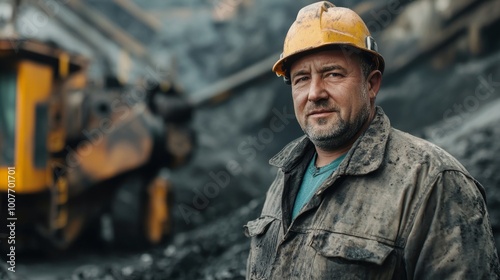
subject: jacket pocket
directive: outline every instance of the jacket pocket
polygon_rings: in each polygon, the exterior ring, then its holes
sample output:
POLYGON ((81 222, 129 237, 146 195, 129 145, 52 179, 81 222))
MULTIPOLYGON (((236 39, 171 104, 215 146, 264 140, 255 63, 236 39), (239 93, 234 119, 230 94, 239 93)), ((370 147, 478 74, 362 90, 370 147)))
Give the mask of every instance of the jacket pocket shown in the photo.
POLYGON ((247 263, 247 279, 266 279, 269 272, 270 265, 274 257, 274 252, 276 249, 277 239, 278 241, 279 228, 281 224, 279 220, 275 218, 267 216, 262 216, 257 219, 249 222, 244 226, 246 236, 251 238, 251 242, 249 255, 247 263))
POLYGON ((244 227, 245 231, 244 231, 246 236, 248 237, 252 237, 264 234, 266 232, 270 225, 275 219, 275 218, 267 216, 262 216, 255 220, 249 221, 244 227))
POLYGON ((327 258, 335 259, 341 262, 370 263, 378 265, 382 265, 394 249, 393 247, 379 242, 375 240, 368 239, 344 234, 328 232, 312 232, 308 245, 315 249, 317 253, 327 258))

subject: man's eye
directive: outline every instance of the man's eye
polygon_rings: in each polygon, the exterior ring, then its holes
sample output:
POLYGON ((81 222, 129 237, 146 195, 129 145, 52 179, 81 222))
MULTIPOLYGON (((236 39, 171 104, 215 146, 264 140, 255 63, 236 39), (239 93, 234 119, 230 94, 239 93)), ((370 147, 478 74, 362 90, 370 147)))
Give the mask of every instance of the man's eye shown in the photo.
POLYGON ((294 84, 298 84, 297 83, 306 81, 310 78, 306 76, 302 76, 300 77, 295 78, 294 83, 294 84))
POLYGON ((334 72, 330 73, 329 72, 327 76, 334 77, 340 77, 344 76, 340 73, 334 72))

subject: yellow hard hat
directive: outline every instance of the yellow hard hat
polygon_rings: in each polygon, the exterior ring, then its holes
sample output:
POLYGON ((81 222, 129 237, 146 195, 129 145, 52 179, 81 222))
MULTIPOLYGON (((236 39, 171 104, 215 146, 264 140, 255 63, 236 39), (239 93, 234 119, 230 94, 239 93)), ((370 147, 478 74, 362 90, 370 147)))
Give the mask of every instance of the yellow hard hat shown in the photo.
POLYGON ((278 76, 283 76, 286 80, 287 70, 285 66, 290 59, 300 54, 321 48, 334 45, 340 45, 349 46, 373 56, 377 69, 383 73, 385 65, 383 57, 378 53, 377 46, 366 25, 357 13, 347 8, 337 7, 333 4, 326 1, 322 1, 303 7, 299 12, 296 19, 290 28, 285 38, 283 50, 279 60, 275 63, 272 69, 278 76))

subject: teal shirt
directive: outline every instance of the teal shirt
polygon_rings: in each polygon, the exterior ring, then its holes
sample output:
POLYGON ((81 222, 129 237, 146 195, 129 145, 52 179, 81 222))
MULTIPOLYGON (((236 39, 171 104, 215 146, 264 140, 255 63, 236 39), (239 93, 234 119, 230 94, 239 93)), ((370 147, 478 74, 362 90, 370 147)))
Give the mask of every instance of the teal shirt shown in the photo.
POLYGON ((321 185, 338 167, 344 158, 345 158, 346 154, 341 156, 329 164, 320 168, 316 168, 315 163, 317 154, 315 154, 311 160, 303 177, 301 185, 298 193, 296 197, 292 213, 292 219, 296 219, 295 218, 303 207, 312 197, 316 191, 321 185))

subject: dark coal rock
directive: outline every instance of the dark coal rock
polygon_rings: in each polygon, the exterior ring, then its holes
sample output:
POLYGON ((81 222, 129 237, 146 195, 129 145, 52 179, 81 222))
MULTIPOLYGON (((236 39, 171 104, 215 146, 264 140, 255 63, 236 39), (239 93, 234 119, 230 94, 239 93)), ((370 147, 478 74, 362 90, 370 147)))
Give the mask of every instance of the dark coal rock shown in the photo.
POLYGON ((70 278, 63 278, 74 280, 104 280, 117 279, 121 280, 150 279, 201 279, 208 280, 245 279, 245 266, 248 255, 249 240, 243 235, 243 226, 245 222, 258 216, 263 200, 256 199, 251 201, 246 205, 196 229, 176 235, 172 242, 163 248, 154 249, 137 257, 138 261, 133 264, 127 265, 112 264, 108 265, 85 265, 76 269, 70 278))

